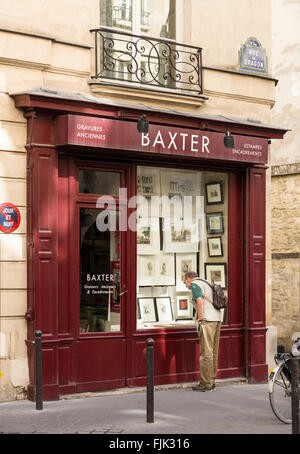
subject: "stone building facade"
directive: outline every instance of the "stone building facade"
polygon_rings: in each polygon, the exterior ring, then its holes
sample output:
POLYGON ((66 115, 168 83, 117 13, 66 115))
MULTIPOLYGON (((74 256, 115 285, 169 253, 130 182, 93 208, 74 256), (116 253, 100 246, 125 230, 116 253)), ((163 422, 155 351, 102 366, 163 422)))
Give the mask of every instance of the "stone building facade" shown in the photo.
POLYGON ((300 333, 300 151, 300 128, 299 124, 300 104, 300 80, 299 43, 296 26, 300 19, 300 3, 291 0, 285 1, 273 1, 273 74, 280 79, 276 89, 276 103, 271 112, 272 121, 285 125, 291 129, 283 142, 279 141, 273 144, 270 161, 272 178, 271 191, 271 215, 272 251, 272 323, 277 329, 277 344, 286 350, 290 351, 292 339, 300 333))
MULTIPOLYGON (((28 261, 27 214, 29 209, 26 194, 28 165, 26 160, 30 136, 27 121, 31 113, 15 107, 15 96, 19 93, 25 94, 38 93, 45 98, 68 99, 69 104, 78 100, 88 102, 127 103, 151 108, 179 112, 192 116, 215 117, 226 122, 244 124, 246 128, 269 125, 275 100, 276 79, 272 76, 272 29, 271 0, 218 1, 180 0, 176 2, 176 40, 203 48, 203 90, 201 95, 182 95, 170 90, 152 90, 144 86, 134 87, 114 81, 100 83, 92 77, 95 73, 95 40, 91 30, 100 28, 100 0, 53 0, 46 2, 31 0, 21 3, 17 0, 0 0, 1 15, 0 20, 0 203, 9 201, 18 207, 21 214, 21 224, 17 231, 8 235, 0 232, 0 399, 5 400, 25 397, 29 380, 28 353, 25 341, 27 336, 27 321, 25 317, 28 295, 28 261), (268 72, 264 74, 240 69, 239 50, 248 38, 253 36, 257 37, 265 49, 268 60, 268 72)), ((290 233, 286 236, 287 215, 280 210, 286 208, 289 193, 299 199, 299 174, 295 166, 293 173, 282 174, 282 168, 273 167, 272 196, 276 201, 276 194, 284 195, 285 199, 272 208, 273 220, 273 246, 271 251, 270 209, 267 213, 266 276, 266 315, 267 325, 274 324, 280 329, 278 321, 282 313, 282 297, 285 293, 285 283, 291 281, 288 317, 296 323, 299 298, 299 248, 295 247, 294 235, 298 235, 299 245, 299 217, 292 216, 290 233), (275 219, 285 219, 285 229, 275 223, 275 219), (287 280, 282 279, 282 267, 288 273, 287 280), (291 254, 283 262, 280 254, 291 254), (280 274, 280 281, 271 277, 280 274)), ((288 105, 285 111, 273 116, 273 123, 293 128, 285 118, 289 111, 288 105)), ((126 23, 126 13, 123 1, 115 1, 115 11, 124 12, 123 18, 126 23)), ((267 170, 267 203, 269 207, 271 181, 271 171, 267 170)), ((275 66, 276 76, 283 77, 275 66)), ((291 146, 296 156, 295 141, 291 146)))

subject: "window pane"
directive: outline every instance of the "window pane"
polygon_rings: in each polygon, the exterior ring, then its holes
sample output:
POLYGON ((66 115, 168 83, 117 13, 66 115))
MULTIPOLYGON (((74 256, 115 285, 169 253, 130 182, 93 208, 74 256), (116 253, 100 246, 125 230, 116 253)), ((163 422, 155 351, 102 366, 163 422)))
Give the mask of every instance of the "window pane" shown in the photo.
MULTIPOLYGON (((137 192, 138 196, 137 219, 137 328, 162 327, 194 326, 191 292, 185 285, 183 278, 187 271, 194 271, 200 277, 220 284, 227 292, 227 283, 228 181, 226 173, 156 168, 140 166, 137 173, 137 192)), ((227 321, 227 313, 223 313, 223 323, 227 321)))
POLYGON ((154 37, 160 37, 172 39, 176 39, 176 13, 175 8, 176 4, 176 0, 140 0, 140 9, 141 13, 140 22, 140 28, 141 32, 146 33, 154 37))
POLYGON ((160 37, 174 39, 176 38, 176 0, 100 0, 100 25, 120 28, 136 34, 146 33, 154 37, 160 37))
POLYGON ((120 181, 120 174, 113 172, 106 172, 86 170, 79 170, 79 193, 93 194, 114 195, 119 195, 120 181))
MULTIPOLYGON (((97 217, 102 211, 96 209, 84 208, 80 208, 80 230, 81 234, 80 243, 80 332, 101 332, 120 331, 120 317, 121 313, 120 298, 120 238, 118 229, 115 231, 106 230, 104 233, 97 228, 97 217)), ((118 212, 111 211, 112 216, 115 216, 116 224, 118 226, 118 212)))
POLYGON ((116 27, 125 29, 132 32, 132 0, 100 0, 100 24, 104 26, 116 27))

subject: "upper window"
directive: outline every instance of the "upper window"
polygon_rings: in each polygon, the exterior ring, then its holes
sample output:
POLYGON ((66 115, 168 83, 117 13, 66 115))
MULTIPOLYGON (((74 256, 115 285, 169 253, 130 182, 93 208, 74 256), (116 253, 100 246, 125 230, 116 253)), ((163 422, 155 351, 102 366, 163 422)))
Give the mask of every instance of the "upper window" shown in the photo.
POLYGON ((134 34, 147 34, 150 36, 172 39, 176 39, 176 0, 100 0, 100 25, 107 26, 126 30, 134 34))

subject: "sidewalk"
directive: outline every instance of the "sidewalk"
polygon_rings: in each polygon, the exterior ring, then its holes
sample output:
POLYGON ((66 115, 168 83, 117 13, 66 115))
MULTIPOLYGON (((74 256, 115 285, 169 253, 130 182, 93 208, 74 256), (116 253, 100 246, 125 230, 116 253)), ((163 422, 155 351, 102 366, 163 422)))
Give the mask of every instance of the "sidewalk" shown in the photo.
POLYGON ((255 385, 231 383, 221 381, 214 392, 194 392, 188 384, 180 387, 162 387, 156 388, 154 398, 154 423, 146 423, 146 393, 144 388, 120 390, 98 393, 86 393, 82 395, 69 396, 55 402, 44 402, 43 410, 35 410, 35 403, 27 400, 0 403, 0 434, 107 434, 111 435, 144 434, 292 434, 292 425, 286 425, 278 421, 272 412, 269 402, 267 384, 255 385))

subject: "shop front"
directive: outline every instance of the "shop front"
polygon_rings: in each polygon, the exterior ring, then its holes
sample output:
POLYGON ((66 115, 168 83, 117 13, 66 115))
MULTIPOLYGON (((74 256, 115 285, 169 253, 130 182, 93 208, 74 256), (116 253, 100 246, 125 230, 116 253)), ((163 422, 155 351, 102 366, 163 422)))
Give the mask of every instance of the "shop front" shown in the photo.
POLYGON ((252 382, 264 382, 267 377, 265 342, 265 211, 266 171, 269 138, 281 138, 285 132, 269 127, 226 121, 220 117, 203 118, 178 113, 110 103, 30 93, 15 96, 16 107, 25 109, 27 120, 27 163, 28 308, 26 314, 28 325, 27 343, 30 378, 28 393, 30 399, 35 399, 34 354, 34 330, 42 330, 44 395, 45 400, 58 399, 61 394, 146 385, 146 342, 149 337, 154 338, 155 362, 155 384, 164 384, 196 381, 199 376, 199 344, 192 316, 191 295, 181 278, 187 270, 197 271, 200 276, 221 284, 228 296, 229 304, 223 315, 218 370, 218 378, 246 377, 252 382), (137 132, 137 119, 146 112, 150 124, 148 133, 137 132), (224 130, 233 133, 234 148, 224 147, 224 130))

